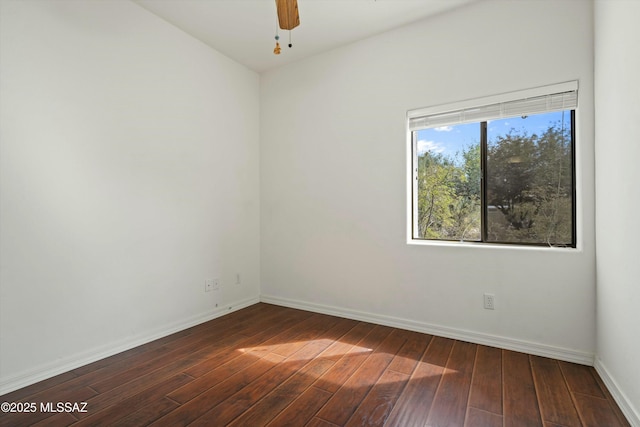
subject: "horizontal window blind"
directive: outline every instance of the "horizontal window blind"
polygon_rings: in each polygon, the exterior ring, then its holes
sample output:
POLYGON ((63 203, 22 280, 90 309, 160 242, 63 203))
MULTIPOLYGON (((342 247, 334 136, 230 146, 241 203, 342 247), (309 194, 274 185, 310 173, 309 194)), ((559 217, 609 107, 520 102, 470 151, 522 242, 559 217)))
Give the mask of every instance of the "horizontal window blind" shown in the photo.
POLYGON ((420 113, 409 114, 409 131, 416 131, 421 129, 492 120, 517 116, 523 116, 563 110, 572 110, 577 108, 577 84, 576 89, 562 92, 535 96, 519 99, 482 105, 482 100, 478 100, 480 105, 476 106, 429 114, 420 115, 420 113))

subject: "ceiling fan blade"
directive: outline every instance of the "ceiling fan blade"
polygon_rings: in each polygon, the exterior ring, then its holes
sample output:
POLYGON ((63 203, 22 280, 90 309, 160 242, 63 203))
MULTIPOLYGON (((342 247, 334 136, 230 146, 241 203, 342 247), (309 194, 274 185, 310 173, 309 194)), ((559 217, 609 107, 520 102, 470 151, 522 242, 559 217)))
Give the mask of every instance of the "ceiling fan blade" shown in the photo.
POLYGON ((298 9, 297 0, 276 0, 277 12, 279 24, 280 28, 284 30, 291 30, 296 27, 300 24, 298 9))

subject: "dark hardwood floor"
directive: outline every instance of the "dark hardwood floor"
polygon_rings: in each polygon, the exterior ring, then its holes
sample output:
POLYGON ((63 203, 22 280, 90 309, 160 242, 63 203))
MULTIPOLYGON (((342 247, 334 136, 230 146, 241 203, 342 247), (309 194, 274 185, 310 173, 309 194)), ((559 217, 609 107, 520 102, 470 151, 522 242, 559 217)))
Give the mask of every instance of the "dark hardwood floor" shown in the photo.
POLYGON ((353 426, 376 425, 401 426, 527 426, 564 427, 583 426, 612 427, 629 426, 593 368, 424 334, 261 303, 2 396, 0 402, 36 403, 36 412, 0 415, 0 426, 224 426, 353 426), (47 412, 59 402, 86 403, 86 412, 47 412))

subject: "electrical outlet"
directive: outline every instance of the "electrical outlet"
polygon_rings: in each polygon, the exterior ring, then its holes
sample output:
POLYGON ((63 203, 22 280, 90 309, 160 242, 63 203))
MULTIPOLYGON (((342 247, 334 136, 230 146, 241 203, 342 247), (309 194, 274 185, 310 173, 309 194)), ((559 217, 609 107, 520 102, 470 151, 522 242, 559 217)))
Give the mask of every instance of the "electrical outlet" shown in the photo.
POLYGON ((205 282, 205 292, 210 292, 214 287, 214 280, 212 279, 207 279, 205 282))
POLYGON ((495 308, 495 295, 486 293, 484 295, 484 308, 490 310, 494 310, 495 308))
POLYGON ((220 286, 219 279, 212 279, 212 288, 215 292, 216 291, 220 289, 220 286))

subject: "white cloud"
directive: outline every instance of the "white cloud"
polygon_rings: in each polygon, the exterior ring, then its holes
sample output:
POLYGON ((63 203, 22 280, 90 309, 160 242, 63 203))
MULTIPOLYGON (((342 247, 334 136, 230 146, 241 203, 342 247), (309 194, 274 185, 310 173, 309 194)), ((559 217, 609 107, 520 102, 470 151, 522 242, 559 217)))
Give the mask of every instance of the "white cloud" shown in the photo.
POLYGON ((444 152, 445 148, 442 143, 432 141, 418 140, 417 143, 417 147, 418 155, 421 155, 427 152, 437 153, 436 154, 444 152))
POLYGON ((450 126, 441 126, 443 127, 438 127, 434 128, 435 131, 442 132, 449 132, 453 130, 454 129, 450 126))

